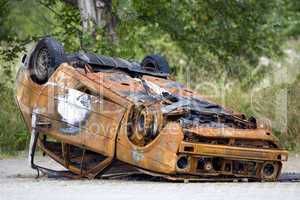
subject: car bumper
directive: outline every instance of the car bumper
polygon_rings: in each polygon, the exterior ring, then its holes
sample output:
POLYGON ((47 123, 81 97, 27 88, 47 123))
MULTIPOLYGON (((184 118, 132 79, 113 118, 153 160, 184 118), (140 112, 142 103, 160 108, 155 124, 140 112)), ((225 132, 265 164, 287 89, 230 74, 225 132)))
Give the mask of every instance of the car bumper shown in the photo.
POLYGON ((194 155, 195 156, 199 155, 204 156, 208 156, 221 157, 233 159, 255 160, 270 161, 287 161, 288 157, 288 153, 286 150, 276 149, 268 149, 250 148, 230 146, 224 145, 220 145, 206 144, 198 143, 182 142, 179 149, 179 153, 190 154, 194 155))

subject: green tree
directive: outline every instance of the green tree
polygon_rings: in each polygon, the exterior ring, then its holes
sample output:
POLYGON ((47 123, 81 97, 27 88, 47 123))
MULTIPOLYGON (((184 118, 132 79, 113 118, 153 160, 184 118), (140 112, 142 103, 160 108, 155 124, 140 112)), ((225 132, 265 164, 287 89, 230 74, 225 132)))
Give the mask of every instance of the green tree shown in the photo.
POLYGON ((173 75, 177 76, 179 81, 185 81, 184 71, 190 70, 190 77, 192 82, 202 81, 204 77, 213 77, 221 83, 225 80, 218 78, 225 73, 231 79, 240 81, 248 89, 268 72, 268 67, 261 67, 255 76, 249 75, 256 66, 261 56, 274 57, 281 54, 282 44, 291 37, 296 38, 300 35, 300 4, 298 0, 162 0, 89 0, 85 1, 69 0, 1 0, 0 5, 0 96, 5 98, 0 104, 0 110, 2 114, 0 118, 0 145, 6 149, 15 149, 12 144, 19 139, 18 146, 25 147, 24 126, 13 102, 13 91, 11 86, 14 79, 14 72, 13 67, 21 52, 28 48, 28 44, 46 35, 52 35, 64 44, 65 49, 70 52, 81 51, 88 51, 111 56, 117 56, 132 59, 141 60, 145 55, 153 53, 160 53, 166 56, 169 61, 173 75), (89 7, 85 2, 90 2, 89 7))

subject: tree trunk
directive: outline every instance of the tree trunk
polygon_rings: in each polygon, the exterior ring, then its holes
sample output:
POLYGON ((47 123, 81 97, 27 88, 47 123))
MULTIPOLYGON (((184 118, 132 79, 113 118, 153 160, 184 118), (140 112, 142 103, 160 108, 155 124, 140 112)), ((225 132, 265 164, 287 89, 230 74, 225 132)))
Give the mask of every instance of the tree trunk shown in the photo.
POLYGON ((97 24, 96 18, 96 14, 94 0, 78 0, 78 6, 80 13, 82 21, 82 25, 84 33, 85 32, 92 31, 93 27, 94 29, 94 24, 97 24))
POLYGON ((105 26, 110 37, 110 39, 115 45, 118 41, 118 39, 116 31, 117 22, 117 18, 116 17, 113 13, 112 8, 112 0, 102 0, 105 1, 104 16, 106 23, 106 25, 105 26))
MULTIPOLYGON (((82 21, 82 25, 84 33, 85 32, 91 32, 93 33, 97 27, 104 28, 105 28, 107 32, 110 37, 111 42, 115 44, 118 42, 118 39, 116 31, 116 24, 117 26, 116 16, 113 15, 112 8, 112 0, 77 0, 77 8, 79 9, 82 21)), ((75 6, 74 1, 70 0, 65 0, 65 2, 71 5, 75 6)))

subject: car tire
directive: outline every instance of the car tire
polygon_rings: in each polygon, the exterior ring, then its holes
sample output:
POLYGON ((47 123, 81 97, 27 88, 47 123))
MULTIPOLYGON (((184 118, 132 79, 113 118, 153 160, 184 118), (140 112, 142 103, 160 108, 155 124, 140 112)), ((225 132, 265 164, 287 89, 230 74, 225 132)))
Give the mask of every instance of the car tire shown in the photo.
POLYGON ((142 69, 146 71, 149 71, 157 73, 157 72, 163 74, 167 74, 167 76, 170 72, 169 65, 165 58, 157 54, 153 54, 153 55, 146 56, 143 60, 141 64, 142 69))
POLYGON ((39 84, 43 84, 47 82, 49 78, 53 73, 59 65, 65 61, 65 55, 63 46, 53 38, 51 37, 47 37, 42 39, 41 39, 37 44, 34 50, 31 55, 29 62, 29 69, 31 77, 31 78, 35 83, 39 84))

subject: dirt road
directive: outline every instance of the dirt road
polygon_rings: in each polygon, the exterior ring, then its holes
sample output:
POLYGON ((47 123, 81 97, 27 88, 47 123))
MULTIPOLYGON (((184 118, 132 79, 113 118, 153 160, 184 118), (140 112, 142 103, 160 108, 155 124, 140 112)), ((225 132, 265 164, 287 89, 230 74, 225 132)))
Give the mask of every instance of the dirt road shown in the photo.
MULTIPOLYGON (((71 200, 81 199, 102 199, 106 200, 110 199, 114 199, 118 200, 123 199, 158 200, 162 199, 167 200, 184 199, 188 200, 201 199, 225 199, 240 200, 244 199, 287 200, 296 199, 300 200, 300 183, 207 183, 181 183, 155 182, 147 180, 140 181, 134 180, 74 180, 50 179, 45 177, 36 179, 36 172, 30 168, 25 157, 19 157, 12 159, 0 159, 0 200, 7 200, 20 199, 28 200, 33 199, 46 200, 73 199, 71 200)), ((293 156, 284 167, 284 171, 295 172, 300 172, 300 156, 293 156)), ((42 157, 38 157, 36 160, 44 165, 50 165, 54 168, 58 168, 57 164, 42 157)))

